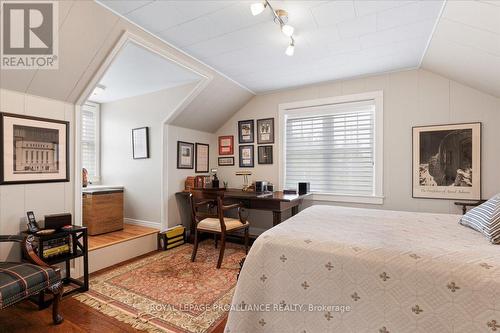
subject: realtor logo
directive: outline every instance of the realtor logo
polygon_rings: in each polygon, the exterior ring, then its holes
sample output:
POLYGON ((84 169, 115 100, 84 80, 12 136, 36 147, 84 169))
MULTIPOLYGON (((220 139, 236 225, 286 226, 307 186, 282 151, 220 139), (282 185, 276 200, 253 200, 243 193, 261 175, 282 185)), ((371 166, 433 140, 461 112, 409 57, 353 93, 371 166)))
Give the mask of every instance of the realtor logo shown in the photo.
POLYGON ((1 53, 0 66, 4 69, 58 69, 58 5, 57 1, 38 1, 34 2, 22 1, 1 1, 1 49, 1 53))

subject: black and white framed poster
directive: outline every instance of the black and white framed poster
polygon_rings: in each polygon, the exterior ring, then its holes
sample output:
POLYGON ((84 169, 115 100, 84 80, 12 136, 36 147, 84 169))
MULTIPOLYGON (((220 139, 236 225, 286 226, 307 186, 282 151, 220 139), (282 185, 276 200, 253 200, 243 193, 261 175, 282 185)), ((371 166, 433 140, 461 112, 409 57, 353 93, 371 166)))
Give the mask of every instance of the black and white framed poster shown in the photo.
POLYGON ((267 145, 263 146, 258 146, 258 164, 273 164, 273 146, 271 145, 267 145))
POLYGON ((413 127, 413 197, 419 198, 481 200, 481 123, 468 123, 466 124, 457 124, 417 127, 413 127))
POLYGON ((1 113, 0 120, 0 134, 1 140, 0 151, 0 184, 21 184, 55 182, 68 182, 70 178, 69 173, 69 122, 19 115, 1 113))
POLYGON ((254 120, 244 120, 242 121, 238 121, 238 131, 239 143, 253 143, 254 141, 254 120))
POLYGON ((145 159, 149 158, 149 128, 147 127, 138 128, 132 129, 132 139, 133 159, 145 159))
POLYGON ((240 145, 239 148, 239 167, 254 167, 254 146, 252 145, 240 145))
POLYGON ((195 172, 198 173, 208 173, 209 171, 209 145, 207 144, 200 143, 196 143, 195 148, 196 153, 195 156, 196 160, 195 167, 195 172))
POLYGON ((269 118, 265 119, 258 119, 257 122, 257 143, 260 144, 269 144, 274 143, 274 118, 269 118))
POLYGON ((194 145, 195 144, 187 142, 179 141, 177 143, 177 168, 180 169, 193 169, 194 167, 194 145))

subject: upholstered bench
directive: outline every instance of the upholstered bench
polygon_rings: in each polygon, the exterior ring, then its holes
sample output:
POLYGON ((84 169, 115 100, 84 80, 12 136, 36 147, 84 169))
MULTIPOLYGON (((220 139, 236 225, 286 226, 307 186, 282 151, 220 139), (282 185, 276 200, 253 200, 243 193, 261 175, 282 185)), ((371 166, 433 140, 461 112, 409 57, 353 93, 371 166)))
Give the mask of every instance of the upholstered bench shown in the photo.
POLYGON ((53 308, 53 318, 54 324, 58 324, 62 322, 63 318, 58 312, 58 306, 62 292, 62 284, 59 268, 49 266, 38 257, 34 252, 31 245, 32 237, 25 238, 21 236, 0 236, 0 242, 17 242, 21 243, 24 251, 26 252, 27 256, 33 263, 5 262, 0 262, 0 309, 2 309, 43 291, 48 291, 54 295, 53 308))

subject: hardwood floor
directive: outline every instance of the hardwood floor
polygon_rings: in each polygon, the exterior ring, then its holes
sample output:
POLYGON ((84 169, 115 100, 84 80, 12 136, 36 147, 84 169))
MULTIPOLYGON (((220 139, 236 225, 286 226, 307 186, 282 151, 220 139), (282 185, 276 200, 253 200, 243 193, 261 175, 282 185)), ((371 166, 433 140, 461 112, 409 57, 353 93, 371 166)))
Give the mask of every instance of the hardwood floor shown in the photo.
MULTIPOLYGON (((51 308, 38 311, 36 306, 29 301, 25 301, 0 311, 0 333, 30 333, 34 332, 41 333, 49 332, 58 333, 74 333, 93 332, 97 333, 134 332, 140 332, 132 327, 113 318, 103 314, 70 297, 64 299, 61 304, 61 310, 64 320, 62 324, 56 326, 52 324, 51 313, 51 308)), ((225 325, 225 321, 214 330, 209 333, 223 333, 225 325)))
POLYGON ((158 229, 141 226, 129 224, 124 224, 124 229, 122 230, 94 236, 88 236, 89 251, 95 250, 101 248, 123 242, 129 240, 141 237, 152 234, 155 234, 160 230, 158 229))
MULTIPOLYGON (((61 300, 60 310, 64 320, 61 324, 56 326, 52 324, 51 307, 41 310, 31 302, 26 300, 8 308, 0 310, 0 333, 30 333, 34 332, 41 333, 77 333, 90 332, 101 333, 130 332, 142 332, 129 325, 103 314, 96 310, 74 299, 70 295, 61 300)), ((123 265, 152 254, 148 253, 143 255, 112 266, 91 274, 91 276, 108 271, 118 266, 123 265)), ((223 333, 225 327, 226 319, 222 323, 209 333, 223 333)))

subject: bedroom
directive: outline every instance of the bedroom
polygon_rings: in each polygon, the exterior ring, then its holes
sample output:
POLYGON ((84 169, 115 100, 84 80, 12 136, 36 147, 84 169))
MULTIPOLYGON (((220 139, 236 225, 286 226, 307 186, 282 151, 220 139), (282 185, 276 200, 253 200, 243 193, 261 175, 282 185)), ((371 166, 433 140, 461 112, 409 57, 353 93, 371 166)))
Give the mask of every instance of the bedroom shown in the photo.
MULTIPOLYGON (((271 1, 267 2, 223 1, 58 1, 57 68, 18 69, 3 61, 0 77, 0 112, 69 122, 68 181, 0 185, 0 235, 18 235, 27 228, 26 211, 33 211, 38 216, 71 212, 75 225, 81 225, 81 166, 76 147, 82 105, 125 44, 131 41, 202 76, 199 86, 178 99, 184 101, 158 129, 151 128, 150 138, 164 161, 155 180, 155 190, 142 194, 154 204, 155 219, 130 215, 125 218, 156 223, 147 225, 162 231, 183 224, 188 244, 194 241, 192 209, 185 190, 187 177, 216 175, 228 203, 241 204, 242 219, 249 222, 250 251, 240 274, 239 261, 245 256, 244 237, 228 235, 220 269, 215 268, 224 243, 220 238, 216 248, 211 234, 202 235, 195 262, 191 262, 192 244, 150 253, 156 246, 156 236, 109 245, 103 255, 111 266, 90 275, 90 291, 62 297, 60 311, 64 319, 60 326, 52 326, 51 307, 38 311, 32 301, 22 300, 0 311, 0 329, 7 331, 33 330, 42 331, 114 331, 147 330, 201 332, 289 332, 291 327, 309 332, 492 332, 499 327, 497 248, 477 231, 459 224, 463 207, 455 202, 466 202, 469 213, 478 201, 492 199, 500 191, 498 142, 500 69, 500 7, 496 1, 271 1), (358 306, 345 313, 334 307, 309 311, 240 311, 222 305, 250 304, 304 304, 358 306), (278 194, 284 190, 296 190, 298 183, 309 183, 309 194, 278 194), (273 184, 273 194, 255 192, 255 185, 273 184), (280 30, 280 20, 295 29, 290 37, 280 30), (107 287, 120 295, 111 299, 107 287), (293 55, 284 54, 293 43, 293 55), (342 244, 354 251, 343 253, 342 244)), ((20 246, 1 243, 0 261, 19 261, 20 246)), ((131 130, 137 126, 129 126, 123 143, 128 149, 121 158, 137 166, 149 160, 133 160, 131 130)), ((83 261, 71 260, 70 276, 83 277, 83 261)), ((221 191, 196 190, 192 194, 220 197, 221 191)), ((225 221, 240 223, 238 216, 227 211, 225 221)), ((144 170, 126 177, 144 178, 144 170)), ((493 207, 491 226, 498 220, 493 207)), ((239 234, 248 228, 243 222, 239 234)))

